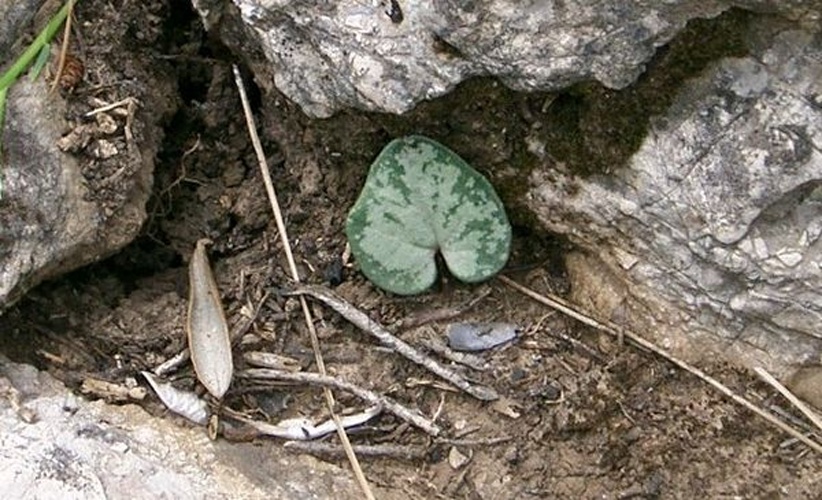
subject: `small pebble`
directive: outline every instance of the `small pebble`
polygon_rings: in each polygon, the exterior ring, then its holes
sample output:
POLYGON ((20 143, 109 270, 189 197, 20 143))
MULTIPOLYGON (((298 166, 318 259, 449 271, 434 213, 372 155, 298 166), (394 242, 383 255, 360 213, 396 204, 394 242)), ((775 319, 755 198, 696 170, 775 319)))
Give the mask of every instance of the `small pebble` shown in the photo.
POLYGON ((519 326, 509 323, 494 322, 496 323, 455 323, 448 326, 446 332, 449 348, 459 351, 480 351, 490 349, 515 339, 519 330, 519 326))
POLYGON ((449 452, 448 457, 448 461, 450 466, 454 469, 459 469, 463 467, 471 461, 471 457, 464 454, 456 447, 452 447, 449 452))

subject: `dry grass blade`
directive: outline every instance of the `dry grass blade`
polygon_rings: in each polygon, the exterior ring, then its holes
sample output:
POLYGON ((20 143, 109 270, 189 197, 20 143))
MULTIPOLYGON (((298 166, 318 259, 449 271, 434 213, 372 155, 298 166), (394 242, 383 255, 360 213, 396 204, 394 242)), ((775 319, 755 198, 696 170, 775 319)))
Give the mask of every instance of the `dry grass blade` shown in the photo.
MULTIPOLYGON (((296 266, 285 226, 263 149, 256 130, 256 126, 239 69, 234 65, 233 70, 249 133, 257 158, 268 196, 282 242, 293 280, 297 283, 301 281, 296 266)), ((367 499, 375 499, 373 494, 355 454, 341 421, 335 410, 335 399, 329 388, 324 388, 323 393, 330 413, 335 423, 338 436, 343 446, 356 478, 367 499)), ((321 375, 327 375, 312 317, 305 298, 300 296, 300 303, 309 333, 316 364, 321 375)))
POLYGON ((49 92, 53 92, 59 84, 65 68, 70 40, 73 11, 75 0, 68 0, 68 11, 64 27, 64 33, 55 77, 49 92))
POLYGON ((781 430, 802 442, 818 453, 822 453, 822 445, 812 440, 773 414, 760 408, 701 370, 680 359, 641 337, 637 334, 609 322, 596 320, 592 316, 579 311, 561 298, 548 294, 540 294, 504 276, 498 275, 498 279, 510 287, 543 304, 553 308, 583 323, 605 332, 617 338, 626 337, 635 344, 658 355, 679 367, 691 373, 736 403, 753 412, 781 430))
POLYGON ((754 370, 757 374, 761 378, 779 392, 801 412, 822 432, 822 420, 819 415, 799 399, 762 367, 756 367, 754 370))

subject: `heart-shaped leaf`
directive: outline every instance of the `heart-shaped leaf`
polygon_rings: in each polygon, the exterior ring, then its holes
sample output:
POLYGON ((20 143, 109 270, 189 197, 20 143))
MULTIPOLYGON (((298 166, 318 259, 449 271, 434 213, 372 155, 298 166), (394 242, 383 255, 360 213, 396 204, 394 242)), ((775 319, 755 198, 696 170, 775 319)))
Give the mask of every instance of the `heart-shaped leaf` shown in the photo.
POLYGON ((435 254, 439 250, 453 275, 464 282, 478 282, 490 278, 506 264, 510 252, 511 229, 503 206, 490 183, 456 154, 437 142, 421 136, 410 136, 390 142, 372 164, 363 190, 348 216, 346 231, 352 250, 364 274, 374 283, 385 290, 404 295, 422 292, 431 286, 437 277, 435 254))

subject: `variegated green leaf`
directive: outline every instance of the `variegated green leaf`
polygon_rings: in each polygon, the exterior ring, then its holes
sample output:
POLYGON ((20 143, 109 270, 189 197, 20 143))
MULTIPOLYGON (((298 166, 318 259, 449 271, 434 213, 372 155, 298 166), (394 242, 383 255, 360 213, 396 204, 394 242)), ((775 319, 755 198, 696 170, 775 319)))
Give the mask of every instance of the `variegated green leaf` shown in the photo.
POLYGON ((410 136, 389 142, 371 166, 363 191, 348 216, 346 231, 352 249, 364 274, 380 288, 402 295, 422 292, 431 286, 436 278, 435 254, 439 250, 453 275, 464 282, 478 282, 490 278, 504 266, 509 256, 511 229, 503 206, 490 183, 456 154, 435 141, 419 136, 410 136))

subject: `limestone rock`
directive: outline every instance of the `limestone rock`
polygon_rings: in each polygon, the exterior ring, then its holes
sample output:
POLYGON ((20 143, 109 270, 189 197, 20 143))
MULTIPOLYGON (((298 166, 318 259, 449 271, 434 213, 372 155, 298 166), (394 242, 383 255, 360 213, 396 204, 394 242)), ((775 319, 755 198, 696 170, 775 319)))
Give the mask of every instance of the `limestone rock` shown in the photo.
MULTIPOLYGON (((94 45, 90 35, 85 54, 87 66, 98 65, 93 77, 102 79, 103 84, 119 80, 126 71, 131 76, 127 84, 105 85, 102 93, 63 96, 60 92, 51 92, 43 76, 33 81, 25 75, 9 88, 5 121, 2 125, 3 154, 0 172, 0 313, 36 284, 112 254, 132 241, 146 219, 145 204, 151 191, 154 162, 162 136, 159 123, 174 110, 174 100, 157 96, 173 95, 173 81, 163 81, 149 75, 142 63, 128 60, 126 53, 113 58, 111 45, 125 40, 111 35, 106 45, 94 45), (119 101, 120 105, 106 111, 86 113, 119 101), (152 109, 148 115, 137 114, 141 106, 152 109)), ((87 28, 90 33, 121 33, 116 24, 105 18, 112 13, 98 15, 87 28)))
MULTIPOLYGON (((596 80, 611 88, 624 88, 635 80, 657 49, 677 34, 690 19, 712 17, 734 6, 737 2, 681 0, 662 2, 644 0, 630 3, 590 0, 567 2, 492 0, 461 2, 450 0, 390 0, 325 2, 314 0, 262 2, 254 0, 234 0, 247 31, 255 41, 271 67, 257 75, 264 88, 273 84, 311 116, 324 117, 346 107, 397 113, 406 111, 422 100, 443 95, 464 79, 480 75, 497 77, 508 86, 520 90, 558 90, 580 81, 596 80)), ((746 1, 746 8, 778 11, 791 17, 818 18, 820 2, 790 2, 746 1)), ((222 29, 216 15, 221 6, 212 0, 198 0, 194 3, 210 29, 222 29)), ((257 57, 245 49, 239 54, 253 61, 257 57)), ((236 40, 225 40, 230 45, 238 45, 236 40)))
POLYGON ((761 37, 749 57, 723 59, 708 69, 701 77, 687 84, 664 115, 653 119, 643 144, 626 165, 609 173, 584 177, 557 166, 535 171, 527 203, 549 229, 569 236, 585 253, 571 258, 577 298, 605 314, 626 314, 618 309, 630 304, 650 304, 642 314, 656 319, 644 326, 669 348, 689 344, 692 354, 707 347, 706 342, 750 364, 763 364, 784 374, 790 363, 819 363, 822 341, 819 325, 822 318, 822 157, 822 39, 817 32, 795 29, 770 29, 765 21, 754 29, 774 35, 761 37))
MULTIPOLYGON (((0 54, 7 54, 19 36, 22 29, 35 15, 36 10, 41 3, 37 0, 27 0, 23 1, 0 1, 0 54)), ((0 57, 0 63, 6 62, 3 57, 0 57)))
POLYGON ((326 498, 359 499, 362 493, 349 474, 334 466, 309 457, 289 454, 274 442, 259 445, 208 440, 205 429, 180 425, 169 419, 153 418, 136 405, 117 406, 81 400, 49 375, 30 366, 12 363, 0 356, 0 385, 5 396, 10 385, 20 391, 24 408, 37 416, 32 423, 24 422, 5 400, 0 400, 0 481, 8 498, 77 499, 134 498, 243 498, 247 499, 326 498))

